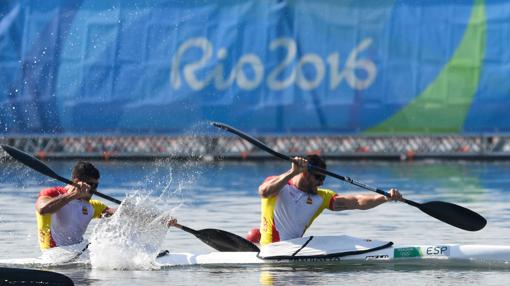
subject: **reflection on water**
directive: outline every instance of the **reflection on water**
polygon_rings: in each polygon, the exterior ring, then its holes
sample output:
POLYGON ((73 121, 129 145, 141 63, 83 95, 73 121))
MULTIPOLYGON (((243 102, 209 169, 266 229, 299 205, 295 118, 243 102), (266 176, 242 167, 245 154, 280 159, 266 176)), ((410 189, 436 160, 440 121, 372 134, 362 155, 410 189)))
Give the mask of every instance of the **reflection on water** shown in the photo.
MULTIPOLYGON (((481 244, 510 244, 508 237, 510 229, 510 176, 510 163, 446 162, 330 162, 330 170, 371 186, 383 188, 396 187, 409 199, 419 202, 442 200, 462 205, 482 214, 488 221, 487 227, 478 232, 465 232, 433 219, 415 208, 401 203, 389 203, 368 211, 324 212, 308 231, 308 235, 326 235, 345 234, 360 237, 392 241, 396 244, 427 244, 450 243, 481 244)), ((162 162, 98 162, 98 167, 102 171, 100 191, 122 200, 129 194, 139 193, 155 200, 158 210, 176 215, 181 223, 195 229, 218 228, 244 236, 248 230, 259 224, 259 201, 256 190, 265 177, 286 171, 290 166, 284 162, 209 163, 160 161, 162 162)), ((156 271, 98 269, 87 267, 63 268, 57 270, 73 278, 78 285, 150 285, 161 284, 184 285, 258 285, 288 285, 363 284, 392 285, 396 283, 408 285, 439 284, 466 285, 506 285, 510 271, 489 266, 464 268, 451 266, 439 267, 400 265, 364 265, 315 265, 285 266, 280 265, 207 267, 203 266, 168 268, 156 271)), ((16 164, 0 164, 0 258, 34 257, 39 255, 34 214, 34 203, 40 188, 59 184, 16 164)), ((191 235, 177 229, 171 229, 152 238, 143 238, 154 245, 177 252, 205 252, 213 250, 191 235)), ((340 193, 360 194, 369 192, 329 177, 324 185, 340 193)), ((69 177, 73 162, 51 162, 51 167, 63 176, 69 177)), ((112 241, 108 248, 122 250, 122 243, 109 238, 110 231, 98 231, 96 238, 112 241)), ((98 224, 94 222, 87 234, 90 239, 92 231, 98 224)), ((116 259, 105 251, 103 257, 116 259)))

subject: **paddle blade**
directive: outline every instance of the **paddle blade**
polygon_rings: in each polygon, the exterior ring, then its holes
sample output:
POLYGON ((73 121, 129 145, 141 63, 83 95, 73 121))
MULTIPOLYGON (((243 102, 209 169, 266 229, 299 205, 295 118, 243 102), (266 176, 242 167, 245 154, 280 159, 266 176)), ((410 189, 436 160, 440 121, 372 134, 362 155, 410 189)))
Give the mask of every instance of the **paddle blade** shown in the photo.
POLYGON ((259 248, 255 245, 249 241, 237 235, 222 230, 216 229, 205 229, 196 231, 195 236, 208 245, 215 249, 219 251, 230 252, 259 252, 259 248))
POLYGON ((469 231, 476 231, 480 230, 485 227, 487 223, 486 219, 477 213, 461 206, 446 202, 438 201, 431 201, 417 206, 420 210, 437 219, 456 227, 469 231))
POLYGON ((67 286, 74 285, 74 282, 68 277, 60 273, 40 270, 25 269, 17 268, 10 268, 0 267, 0 285, 38 285, 67 286))
POLYGON ((6 145, 2 145, 2 148, 11 156, 18 161, 31 168, 45 175, 60 181, 69 184, 73 183, 69 180, 61 177, 57 174, 44 163, 31 155, 13 147, 6 145))

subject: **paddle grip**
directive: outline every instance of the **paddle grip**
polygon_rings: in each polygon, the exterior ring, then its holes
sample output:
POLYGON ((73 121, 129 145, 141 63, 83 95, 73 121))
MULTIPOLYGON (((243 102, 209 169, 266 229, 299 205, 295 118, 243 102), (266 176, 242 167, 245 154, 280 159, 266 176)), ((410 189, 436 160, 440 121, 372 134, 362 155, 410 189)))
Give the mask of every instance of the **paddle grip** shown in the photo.
MULTIPOLYGON (((101 193, 96 190, 92 190, 92 194, 96 195, 109 201, 120 205, 122 202, 119 200, 105 194, 101 193)), ((70 180, 63 177, 59 176, 55 174, 54 178, 64 183, 72 185, 78 188, 81 186, 70 180)))

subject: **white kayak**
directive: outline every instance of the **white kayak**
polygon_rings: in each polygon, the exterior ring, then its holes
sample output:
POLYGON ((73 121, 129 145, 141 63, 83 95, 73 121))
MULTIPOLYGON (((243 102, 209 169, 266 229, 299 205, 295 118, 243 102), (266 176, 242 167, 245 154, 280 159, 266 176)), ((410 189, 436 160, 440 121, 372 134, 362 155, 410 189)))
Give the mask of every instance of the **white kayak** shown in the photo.
POLYGON ((43 251, 42 255, 38 257, 32 258, 0 259, 0 266, 9 267, 38 268, 46 268, 66 266, 71 267, 78 264, 80 265, 89 263, 88 250, 87 252, 88 244, 87 240, 81 243, 68 246, 56 247, 43 251))
MULTIPOLYGON (((510 246, 498 245, 480 245, 444 244, 422 245, 395 245, 391 242, 358 238, 344 235, 339 236, 312 236, 274 243, 261 248, 261 252, 213 252, 200 254, 169 252, 155 259, 154 265, 158 267, 166 267, 192 265, 260 264, 285 264, 298 263, 315 264, 384 263, 434 265, 449 264, 471 266, 471 265, 510 266, 510 246)), ((52 249, 50 254, 46 253, 42 256, 37 258, 17 259, 0 259, 0 266, 21 266, 30 267, 68 266, 88 263, 86 252, 77 258, 79 252, 83 249, 83 245, 52 249)))
POLYGON ((415 262, 430 264, 448 262, 457 264, 494 264, 507 265, 510 261, 510 246, 494 245, 471 245, 449 244, 419 245, 394 245, 392 242, 364 239, 344 235, 340 236, 312 236, 274 243, 261 248, 260 253, 250 252, 215 252, 203 254, 179 253, 171 253, 157 259, 157 263, 163 266, 176 265, 234 264, 298 263, 325 263, 332 264, 344 262, 359 263, 365 262, 398 263, 409 264, 415 262))

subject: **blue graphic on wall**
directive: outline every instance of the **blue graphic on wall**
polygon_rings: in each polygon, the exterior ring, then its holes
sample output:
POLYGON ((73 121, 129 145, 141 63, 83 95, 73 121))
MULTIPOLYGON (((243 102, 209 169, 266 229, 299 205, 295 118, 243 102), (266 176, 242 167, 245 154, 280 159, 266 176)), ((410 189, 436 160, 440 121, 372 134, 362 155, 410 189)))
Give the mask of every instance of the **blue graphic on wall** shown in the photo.
POLYGON ((256 134, 291 133, 295 134, 452 133, 510 132, 510 119, 505 107, 510 103, 508 82, 510 53, 506 47, 510 16, 510 3, 503 1, 371 1, 207 1, 203 0, 142 2, 138 1, 29 1, 4 1, 0 5, 0 132, 4 135, 49 134, 184 134, 191 126, 210 120, 226 122, 256 134))

